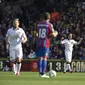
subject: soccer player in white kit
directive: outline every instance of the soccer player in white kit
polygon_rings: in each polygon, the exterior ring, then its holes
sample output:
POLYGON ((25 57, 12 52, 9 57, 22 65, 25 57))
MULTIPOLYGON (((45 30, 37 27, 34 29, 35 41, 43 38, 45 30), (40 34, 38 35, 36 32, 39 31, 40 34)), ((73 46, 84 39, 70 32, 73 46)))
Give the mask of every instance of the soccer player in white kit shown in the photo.
POLYGON ((72 33, 69 33, 68 36, 67 40, 66 38, 65 40, 62 36, 61 43, 62 44, 64 44, 65 48, 65 54, 66 62, 66 66, 64 70, 64 72, 65 74, 67 70, 69 70, 71 74, 73 72, 70 65, 72 60, 72 56, 73 46, 74 44, 77 45, 81 43, 82 39, 82 38, 78 41, 80 42, 76 42, 76 41, 72 39, 72 33))
POLYGON ((24 43, 28 40, 27 39, 26 35, 23 29, 19 27, 19 18, 18 20, 17 18, 13 20, 13 27, 9 29, 8 30, 6 36, 6 41, 8 45, 9 43, 9 50, 10 58, 10 62, 14 63, 13 64, 13 70, 16 75, 20 75, 21 64, 23 55, 22 48, 22 43, 24 43))

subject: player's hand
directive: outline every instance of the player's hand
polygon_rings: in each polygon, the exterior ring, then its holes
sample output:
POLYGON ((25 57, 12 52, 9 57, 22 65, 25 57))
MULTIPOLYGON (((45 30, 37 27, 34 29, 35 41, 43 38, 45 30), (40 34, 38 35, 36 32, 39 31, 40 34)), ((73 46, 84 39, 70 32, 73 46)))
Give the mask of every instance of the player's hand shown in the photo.
POLYGON ((22 40, 21 43, 24 43, 22 44, 26 43, 26 40, 22 40))
POLYGON ((24 44, 26 41, 23 37, 21 40, 21 44, 22 42, 24 44))
POLYGON ((54 30, 53 35, 55 38, 58 34, 58 32, 56 31, 55 32, 54 30))
POLYGON ((81 42, 83 39, 84 38, 80 38, 81 42))

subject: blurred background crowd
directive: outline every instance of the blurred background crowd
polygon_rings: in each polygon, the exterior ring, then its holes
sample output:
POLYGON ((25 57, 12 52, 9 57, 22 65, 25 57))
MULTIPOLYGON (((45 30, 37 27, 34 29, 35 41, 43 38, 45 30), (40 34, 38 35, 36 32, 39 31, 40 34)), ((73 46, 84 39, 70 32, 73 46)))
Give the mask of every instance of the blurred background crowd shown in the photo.
POLYGON ((85 60, 85 2, 81 0, 0 0, 0 58, 7 58, 9 56, 8 51, 6 48, 7 47, 5 39, 6 33, 8 29, 12 26, 12 20, 17 17, 18 18, 20 19, 20 27, 21 27, 25 30, 28 40, 23 46, 24 56, 24 58, 36 58, 35 50, 36 46, 36 41, 35 32, 37 24, 42 18, 38 17, 41 15, 45 12, 49 12, 51 15, 51 21, 50 21, 53 25, 55 30, 57 30, 59 34, 58 35, 56 38, 51 38, 51 46, 50 51, 49 58, 54 59, 54 58, 59 59, 64 59, 64 46, 59 44, 58 42, 62 36, 66 38, 66 35, 70 32, 74 33, 73 34, 73 39, 77 41, 82 37, 83 39, 82 43, 80 45, 76 46, 74 46, 73 57, 73 59, 76 59, 85 60))

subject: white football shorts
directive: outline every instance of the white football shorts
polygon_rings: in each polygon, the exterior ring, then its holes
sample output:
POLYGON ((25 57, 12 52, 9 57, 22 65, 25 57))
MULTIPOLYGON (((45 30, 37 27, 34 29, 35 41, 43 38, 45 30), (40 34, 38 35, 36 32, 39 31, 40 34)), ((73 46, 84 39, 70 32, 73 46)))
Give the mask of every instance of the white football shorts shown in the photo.
POLYGON ((10 60, 15 60, 17 58, 22 58, 23 56, 22 47, 11 47, 9 50, 10 56, 10 60))
POLYGON ((67 62, 71 62, 72 60, 72 53, 70 52, 65 52, 66 63, 67 62))

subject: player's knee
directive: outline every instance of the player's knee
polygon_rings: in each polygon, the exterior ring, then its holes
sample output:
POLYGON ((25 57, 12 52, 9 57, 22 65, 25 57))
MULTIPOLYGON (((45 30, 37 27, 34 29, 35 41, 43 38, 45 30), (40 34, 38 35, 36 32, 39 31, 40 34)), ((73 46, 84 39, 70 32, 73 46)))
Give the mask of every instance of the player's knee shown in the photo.
POLYGON ((21 60, 17 60, 17 63, 21 63, 22 61, 21 60))
POLYGON ((22 62, 22 59, 21 58, 17 58, 17 62, 22 62))

